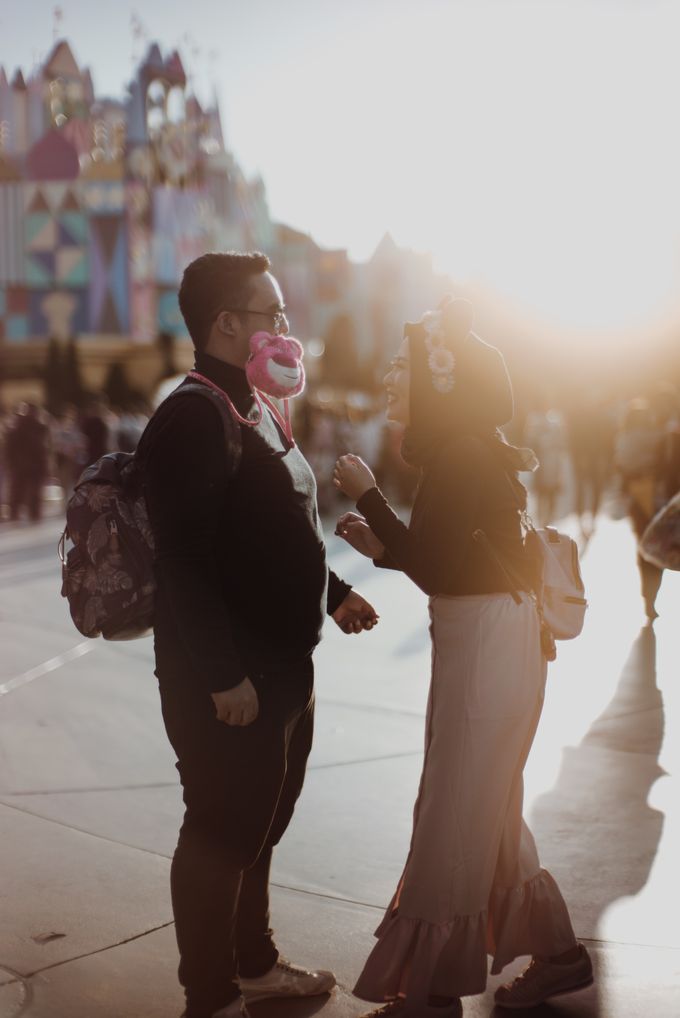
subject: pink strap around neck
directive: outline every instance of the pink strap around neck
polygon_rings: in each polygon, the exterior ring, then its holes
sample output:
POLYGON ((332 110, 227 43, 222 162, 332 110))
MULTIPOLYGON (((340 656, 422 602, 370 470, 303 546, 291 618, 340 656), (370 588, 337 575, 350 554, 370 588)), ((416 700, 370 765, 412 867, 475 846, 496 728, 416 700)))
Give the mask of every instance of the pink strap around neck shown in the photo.
POLYGON ((259 412, 257 419, 251 420, 241 415, 226 392, 210 379, 196 371, 192 370, 186 376, 204 384, 214 391, 227 403, 233 416, 241 423, 250 427, 255 427, 261 423, 263 414, 263 402, 265 403, 291 444, 295 446, 295 441, 292 435, 292 428, 290 418, 289 400, 284 400, 284 415, 282 415, 278 407, 263 393, 256 389, 252 389, 253 395, 258 406, 259 412))
POLYGON ((290 408, 288 399, 283 399, 284 409, 283 416, 277 405, 265 394, 258 390, 253 390, 257 392, 261 400, 265 403, 276 419, 292 446, 296 445, 292 432, 292 426, 290 416, 290 408))

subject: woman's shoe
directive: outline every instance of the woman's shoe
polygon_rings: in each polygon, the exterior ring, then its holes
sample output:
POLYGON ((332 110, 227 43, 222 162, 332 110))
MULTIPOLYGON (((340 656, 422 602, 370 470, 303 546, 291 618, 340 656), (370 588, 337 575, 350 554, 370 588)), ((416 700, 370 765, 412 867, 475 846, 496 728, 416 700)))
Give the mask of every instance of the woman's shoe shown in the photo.
POLYGON ((534 958, 527 968, 511 982, 500 987, 495 994, 495 1004, 510 1009, 520 1009, 538 1006, 553 996, 570 993, 591 985, 593 981, 592 963, 584 946, 579 944, 580 952, 576 961, 569 963, 557 963, 534 958))
POLYGON ((377 1008, 365 1013, 360 1016, 360 1018, 403 1018, 405 1011, 405 998, 399 997, 386 1003, 377 1008))

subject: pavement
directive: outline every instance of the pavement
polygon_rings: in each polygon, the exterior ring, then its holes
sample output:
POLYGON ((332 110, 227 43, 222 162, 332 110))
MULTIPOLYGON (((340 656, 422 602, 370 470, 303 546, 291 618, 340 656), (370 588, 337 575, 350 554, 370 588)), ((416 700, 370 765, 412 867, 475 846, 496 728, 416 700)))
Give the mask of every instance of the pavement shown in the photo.
MULTIPOLYGON (((162 728, 149 640, 117 645, 80 638, 59 595, 58 517, 38 523, 0 526, 0 1018, 174 1018, 183 1011, 169 894, 169 866, 182 810, 173 757, 162 728)), ((680 853, 680 625, 680 574, 666 574, 658 605, 661 614, 653 628, 643 624, 631 536, 625 522, 602 518, 583 560, 591 608, 581 638, 559 645, 558 660, 551 666, 544 717, 526 770, 526 813, 544 861, 562 885, 577 932, 593 956, 597 976, 593 987, 532 1011, 534 1018, 680 1018, 680 935, 677 864, 680 853)), ((347 637, 330 624, 317 654, 318 723, 308 779, 292 824, 275 857, 271 906, 279 947, 296 963, 335 969, 340 986, 330 995, 299 1002, 269 1002, 252 1007, 253 1018, 351 1018, 366 1009, 350 992, 405 860, 422 757, 429 656, 425 597, 402 576, 377 570, 330 536, 331 565, 374 602, 382 617, 374 633, 347 637)), ((465 1018, 508 1015, 493 1007, 493 990, 502 978, 492 977, 486 994, 464 1000, 465 1018)), ((519 959, 503 973, 503 981, 526 962, 519 959)))

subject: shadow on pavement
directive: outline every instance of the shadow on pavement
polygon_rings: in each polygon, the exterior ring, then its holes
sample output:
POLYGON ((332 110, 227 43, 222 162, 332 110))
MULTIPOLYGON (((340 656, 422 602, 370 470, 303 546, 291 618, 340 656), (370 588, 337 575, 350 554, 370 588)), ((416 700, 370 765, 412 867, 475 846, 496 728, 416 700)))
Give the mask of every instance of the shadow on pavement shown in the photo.
POLYGON ((528 1009, 524 1009, 508 1010, 495 1006, 491 1012, 489 1018, 525 1018, 575 1018, 576 1015, 589 1015, 596 1015, 597 1011, 575 1011, 571 1005, 560 1006, 559 1004, 545 1004, 528 1009))
MULTIPOLYGON (((553 867, 568 904, 579 903, 571 912, 578 930, 586 931, 596 947, 600 923, 605 910, 619 898, 637 895, 647 883, 663 830, 664 814, 648 806, 649 791, 663 772, 658 763, 664 732, 663 699, 656 683, 656 640, 652 626, 645 626, 634 641, 612 700, 592 725, 577 748, 566 748, 557 784, 552 791, 537 800, 530 821, 544 858, 562 861, 553 867)), ((551 1006, 531 1010, 533 1018, 564 1015, 594 1018, 610 1011, 598 988, 601 960, 594 950, 595 986, 551 1006)), ((506 1018, 508 1013, 494 1008, 494 1018, 506 1018)))
POLYGON ((329 993, 320 996, 295 1000, 288 1000, 276 999, 269 1001, 263 1001, 247 1006, 251 1018, 307 1018, 320 1012, 332 997, 329 993))

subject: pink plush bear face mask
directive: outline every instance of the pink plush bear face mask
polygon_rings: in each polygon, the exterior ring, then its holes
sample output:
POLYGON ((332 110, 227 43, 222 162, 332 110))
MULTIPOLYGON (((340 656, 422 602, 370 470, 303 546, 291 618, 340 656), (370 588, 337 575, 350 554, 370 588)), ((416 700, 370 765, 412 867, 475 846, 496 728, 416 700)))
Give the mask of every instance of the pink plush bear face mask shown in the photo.
POLYGON ((251 353, 245 369, 250 386, 278 399, 294 397, 303 391, 305 381, 305 375, 302 363, 303 347, 297 339, 279 335, 275 336, 260 330, 250 338, 251 353))

